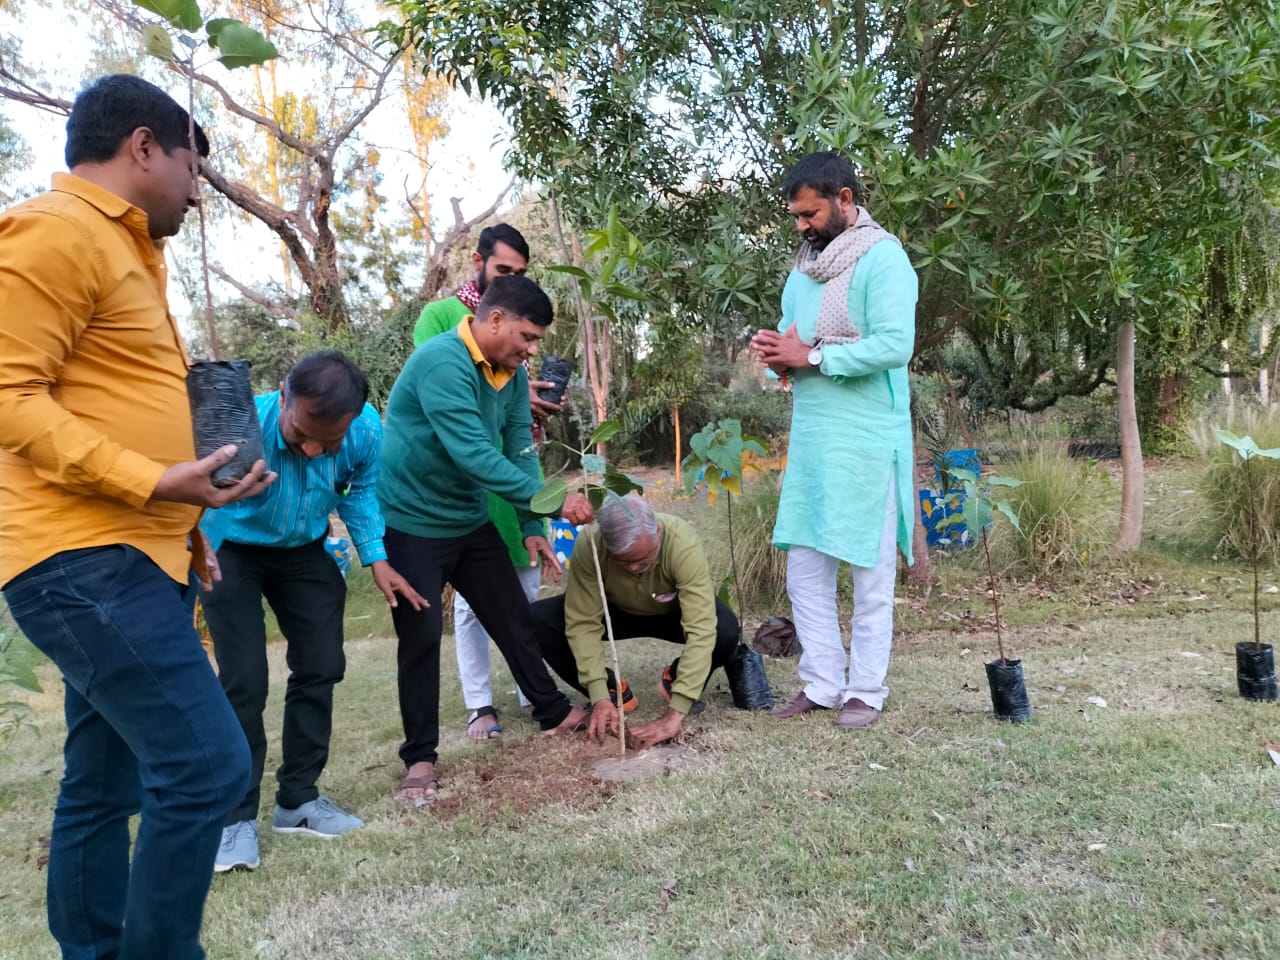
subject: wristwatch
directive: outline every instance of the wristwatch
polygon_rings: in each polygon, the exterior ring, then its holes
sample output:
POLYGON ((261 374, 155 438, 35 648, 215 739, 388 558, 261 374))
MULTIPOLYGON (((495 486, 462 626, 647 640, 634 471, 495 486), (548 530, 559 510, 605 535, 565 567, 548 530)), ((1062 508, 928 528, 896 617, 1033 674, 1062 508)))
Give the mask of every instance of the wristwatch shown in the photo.
POLYGON ((822 360, 822 345, 817 345, 811 349, 808 355, 808 362, 811 367, 820 367, 822 360))

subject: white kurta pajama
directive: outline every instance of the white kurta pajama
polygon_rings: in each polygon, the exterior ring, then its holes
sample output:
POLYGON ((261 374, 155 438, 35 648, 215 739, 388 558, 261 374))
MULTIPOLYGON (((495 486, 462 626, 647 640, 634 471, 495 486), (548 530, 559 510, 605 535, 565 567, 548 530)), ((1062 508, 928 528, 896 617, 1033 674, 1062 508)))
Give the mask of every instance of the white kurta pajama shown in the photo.
MULTIPOLYGON (((888 692, 884 684, 892 638, 892 606, 897 544, 911 563, 913 460, 907 363, 913 353, 918 280, 903 249, 891 240, 882 240, 859 258, 849 286, 848 316, 861 335, 855 343, 824 343, 820 367, 792 370, 793 408, 788 458, 773 537, 774 545, 788 552, 788 591, 803 652, 798 669, 808 699, 823 706, 838 708, 852 696, 879 710, 888 692), (836 571, 840 559, 853 565, 854 609, 850 659, 843 649, 835 596, 836 571)), ((781 333, 795 325, 801 340, 813 344, 824 285, 793 269, 783 290, 781 333)))

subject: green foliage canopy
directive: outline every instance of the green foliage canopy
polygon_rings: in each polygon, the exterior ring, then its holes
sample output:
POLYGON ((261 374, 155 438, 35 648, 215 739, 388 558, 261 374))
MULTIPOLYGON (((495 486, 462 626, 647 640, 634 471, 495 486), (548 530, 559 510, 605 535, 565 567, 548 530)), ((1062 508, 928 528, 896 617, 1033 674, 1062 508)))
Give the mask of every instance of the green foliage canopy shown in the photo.
POLYGON ((637 238, 669 248, 660 278, 680 317, 741 342, 751 327, 769 322, 792 240, 782 227, 776 187, 783 169, 805 150, 833 147, 858 159, 867 173, 877 219, 901 235, 921 276, 917 364, 958 332, 971 339, 1007 405, 1039 410, 1064 395, 1089 393, 1113 363, 1116 327, 1127 316, 1138 322, 1152 375, 1187 365, 1222 339, 1206 306, 1205 281, 1213 260, 1260 200, 1276 196, 1280 93, 1276 6, 1238 0, 1013 0, 1007 3, 802 3, 797 0, 639 0, 586 4, 564 0, 515 5, 488 0, 398 0, 402 22, 384 29, 417 45, 427 62, 465 88, 493 97, 514 126, 514 169, 548 183, 578 223, 598 222, 603 211, 616 206, 637 238))

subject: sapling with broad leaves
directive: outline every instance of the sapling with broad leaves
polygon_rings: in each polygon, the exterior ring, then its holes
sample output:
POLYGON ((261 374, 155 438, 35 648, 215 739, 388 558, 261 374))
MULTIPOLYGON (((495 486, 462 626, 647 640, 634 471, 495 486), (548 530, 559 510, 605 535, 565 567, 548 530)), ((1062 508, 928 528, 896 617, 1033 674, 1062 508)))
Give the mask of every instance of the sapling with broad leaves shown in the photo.
POLYGON ((1235 544, 1252 568, 1253 582, 1252 602, 1253 622, 1253 650, 1246 650, 1247 644, 1236 644, 1238 689, 1242 696, 1250 700, 1275 701, 1278 695, 1272 647, 1261 642, 1260 616, 1259 566, 1264 547, 1263 543, 1258 459, 1280 459, 1280 448, 1262 448, 1249 436, 1240 437, 1229 431, 1218 429, 1218 437, 1222 443, 1233 450, 1242 462, 1245 475, 1244 526, 1235 544))
MULTIPOLYGON (((618 421, 606 420, 597 426, 581 450, 557 441, 548 442, 578 455, 582 473, 581 492, 588 497, 594 509, 598 509, 608 495, 624 496, 628 493, 642 491, 643 487, 639 480, 609 466, 604 455, 598 452, 587 452, 601 447, 619 431, 621 427, 618 421)), ((598 550, 595 537, 589 537, 603 612, 605 628, 617 682, 619 748, 621 757, 625 759, 625 711, 622 707, 622 675, 598 550)), ((561 477, 552 477, 531 500, 531 512, 550 515, 558 511, 571 491, 569 483, 561 477)))
POLYGON ((1023 481, 1010 477, 990 476, 980 482, 977 474, 972 470, 952 466, 950 470, 951 476, 961 484, 960 489, 950 494, 954 501, 958 498, 960 510, 939 522, 939 528, 964 523, 972 536, 981 542, 994 612, 999 659, 985 664, 996 718, 1016 722, 1030 721, 1032 715, 1020 661, 1008 659, 1004 648, 998 589, 989 547, 990 528, 996 512, 1002 513, 1017 530, 1021 529, 1017 514, 1005 497, 996 498, 992 492, 1021 486, 1023 481))
POLYGON ((1280 448, 1260 448, 1250 436, 1240 437, 1229 431, 1218 429, 1218 439, 1235 452, 1243 463, 1246 479, 1247 497, 1246 520, 1242 542, 1237 545, 1252 568, 1253 580, 1253 595, 1254 649, 1258 652, 1261 648, 1260 625, 1259 569, 1262 546, 1260 534, 1261 522, 1258 507, 1258 470, 1254 463, 1258 458, 1271 459, 1280 459, 1280 448))
MULTIPOLYGON (((706 485, 712 506, 719 491, 724 490, 726 501, 731 572, 719 590, 720 599, 728 605, 728 588, 731 582, 736 591, 740 632, 746 610, 739 577, 734 539, 732 504, 734 494, 742 496, 743 454, 767 455, 767 446, 763 440, 742 433, 740 422, 734 418, 710 423, 690 438, 691 453, 681 463, 686 492, 691 493, 698 485, 706 485)), ((732 661, 726 667, 735 704, 744 709, 769 709, 773 701, 759 654, 741 644, 741 635, 732 661)))

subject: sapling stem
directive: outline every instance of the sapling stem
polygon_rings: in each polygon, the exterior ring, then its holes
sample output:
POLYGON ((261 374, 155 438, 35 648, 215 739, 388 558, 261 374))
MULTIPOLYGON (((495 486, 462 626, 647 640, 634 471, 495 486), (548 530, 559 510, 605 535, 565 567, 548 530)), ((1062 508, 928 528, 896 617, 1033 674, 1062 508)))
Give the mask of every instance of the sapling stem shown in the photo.
POLYGON ((994 609, 998 648, 1002 666, 1008 662, 1003 647, 1000 613, 996 584, 986 536, 982 536, 982 542, 994 609))
POLYGON ((616 688, 618 724, 620 759, 625 759, 626 750, 625 743, 625 709, 623 705, 622 676, 603 578, 598 549, 596 543, 596 536, 590 537, 597 583, 602 603, 606 633, 613 659, 616 688))
MULTIPOLYGON (((210 355, 213 360, 221 360, 220 343, 217 332, 207 252, 208 244, 206 218, 202 197, 197 206, 199 224, 202 273, 205 298, 205 315, 209 339, 210 355)), ((194 63, 188 63, 187 75, 189 100, 188 121, 188 144, 192 157, 192 176, 197 190, 199 190, 199 169, 200 159, 195 134, 194 107, 194 63)))

